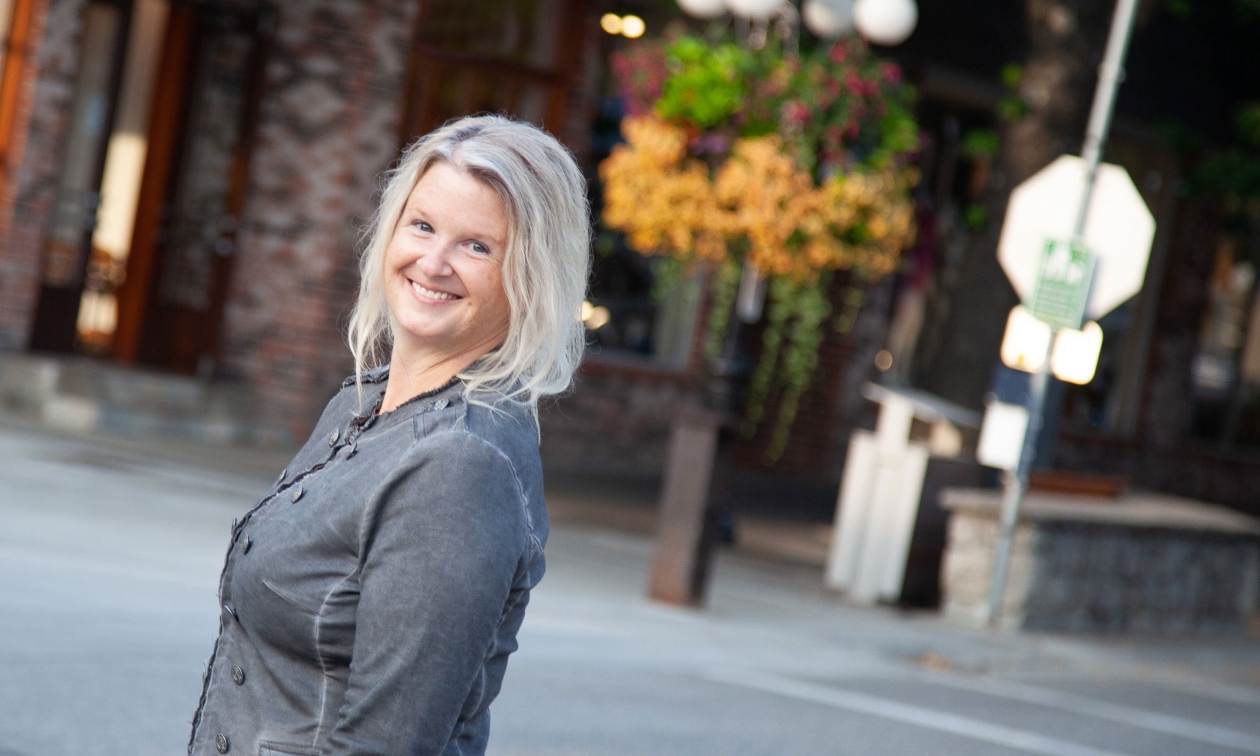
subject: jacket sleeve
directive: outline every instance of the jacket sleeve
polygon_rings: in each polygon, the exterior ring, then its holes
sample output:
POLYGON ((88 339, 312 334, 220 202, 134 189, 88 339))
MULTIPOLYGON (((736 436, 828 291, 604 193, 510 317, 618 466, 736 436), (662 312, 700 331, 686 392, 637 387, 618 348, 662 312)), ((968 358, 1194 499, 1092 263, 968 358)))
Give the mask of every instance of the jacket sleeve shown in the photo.
POLYGON ((529 523, 520 486, 510 460, 498 448, 475 436, 456 432, 424 440, 427 452, 417 454, 396 480, 387 483, 365 522, 357 622, 345 699, 324 751, 329 756, 441 753, 461 717, 479 709, 481 701, 469 701, 471 690, 489 693, 479 679, 483 661, 504 651, 494 648, 497 625, 514 608, 508 601, 529 549, 529 523))

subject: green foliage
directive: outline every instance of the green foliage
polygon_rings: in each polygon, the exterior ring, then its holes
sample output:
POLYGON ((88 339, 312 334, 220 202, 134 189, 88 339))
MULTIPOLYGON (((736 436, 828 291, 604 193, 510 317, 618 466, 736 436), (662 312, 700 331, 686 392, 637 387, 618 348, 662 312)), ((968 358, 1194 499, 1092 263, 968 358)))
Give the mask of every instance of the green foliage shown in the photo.
POLYGON ((991 129, 972 129, 965 133, 961 142, 962 151, 971 158, 985 158, 992 159, 997 157, 1000 151, 1000 141, 996 132, 991 129))
POLYGON ((656 112, 663 117, 686 119, 702 129, 713 128, 726 122, 741 110, 748 89, 743 75, 752 67, 751 54, 732 43, 710 45, 700 38, 687 36, 679 39, 666 50, 670 75, 665 81, 660 98, 656 104, 656 112))
POLYGON ((1244 104, 1240 107, 1236 120, 1236 129, 1240 139, 1249 146, 1260 148, 1260 102, 1253 101, 1244 104))
POLYGON ((676 258, 667 256, 657 256, 652 258, 650 263, 653 279, 651 294, 652 298, 658 305, 666 301, 670 296, 688 277, 688 264, 676 258))
POLYGON ((1208 149, 1199 134, 1177 121, 1166 120, 1160 124, 1160 130, 1165 140, 1184 162, 1186 179, 1182 188, 1186 193, 1216 195, 1232 201, 1247 200, 1260 200, 1260 102, 1247 102, 1239 108, 1235 123, 1238 142, 1224 149, 1208 149))
POLYGON ((742 266, 730 257, 715 274, 712 279, 711 302, 704 352, 707 360, 711 362, 721 355, 742 273, 742 266))
POLYGON ((614 232, 606 228, 601 225, 595 236, 592 246, 595 254, 601 257, 606 257, 610 255, 615 251, 616 245, 616 237, 614 232))
POLYGON ((982 203, 971 203, 966 208, 964 212, 964 222, 967 228, 972 231, 982 230, 988 221, 988 210, 982 203))
POLYGON ((795 317, 790 323, 782 361, 781 371, 783 386, 779 409, 766 453, 766 461, 772 464, 778 461, 785 449, 799 406, 800 401, 812 380, 824 334, 823 324, 831 312, 827 294, 830 276, 822 276, 818 282, 801 287, 794 295, 795 317))
POLYGON ((858 277, 849 287, 846 292, 844 298, 843 308, 836 318, 834 328, 837 333, 846 334, 850 332, 856 323, 857 317, 865 301, 866 290, 865 281, 858 277))
POLYGON ((778 410, 765 454, 767 464, 776 463, 785 449, 802 398, 812 381, 825 331, 822 326, 832 312, 828 294, 831 277, 825 274, 813 283, 797 283, 785 278, 775 278, 768 281, 767 297, 768 303, 761 356, 750 381, 745 407, 744 434, 750 438, 764 417, 767 400, 775 387, 781 388, 778 410))
POLYGON ((767 303, 765 315, 765 324, 762 336, 762 351, 756 368, 751 376, 745 402, 745 418, 743 426, 744 436, 751 438, 764 417, 765 405, 772 388, 787 323, 794 313, 792 305, 795 286, 787 279, 776 277, 767 282, 767 303))
POLYGON ((845 40, 828 47, 819 48, 795 67, 790 64, 773 76, 786 79, 786 85, 773 103, 778 113, 778 130, 802 164, 820 179, 834 172, 884 167, 919 148, 919 129, 910 109, 916 93, 903 80, 900 68, 870 54, 865 45, 855 40, 845 40))
POLYGON ((1010 122, 1017 121, 1028 115, 1031 109, 1018 93, 1018 89, 1022 81, 1023 71, 1020 65, 1013 63, 1007 63, 1000 71, 999 78, 1002 85, 1007 91, 1006 95, 1000 99, 996 107, 996 113, 1000 119, 1010 122))
POLYGON ((1023 73, 1022 66, 1016 63, 1009 63, 1004 65, 999 74, 999 79, 1003 86, 1009 90, 1013 90, 1018 88, 1022 80, 1023 73))
POLYGON ((1173 17, 1184 20, 1189 18, 1192 12, 1192 6, 1190 0, 1164 0, 1164 9, 1173 17))
MULTIPOLYGON (((689 153, 716 167, 728 154, 735 139, 778 134, 786 150, 820 185, 835 175, 903 167, 919 145, 919 128, 912 111, 915 94, 895 64, 878 59, 857 37, 818 46, 800 58, 785 55, 774 43, 753 52, 731 42, 683 36, 666 43, 643 41, 614 57, 612 64, 630 113, 653 112, 687 130, 689 153)), ((801 402, 812 381, 832 310, 828 294, 832 274, 826 271, 805 281, 786 276, 769 277, 762 346, 745 397, 744 432, 751 437, 766 418, 769 397, 778 399, 765 460, 772 465, 782 455, 801 402)), ((728 245, 727 256, 709 275, 709 309, 702 352, 710 363, 724 354, 748 243, 736 241, 728 245)), ((869 280, 856 274, 833 321, 836 334, 849 334, 863 304, 869 280)), ((661 258, 653 264, 657 277, 653 295, 663 301, 688 272, 676 258, 661 258)), ((859 222, 843 229, 844 241, 861 246, 871 241, 871 230, 859 222)))
POLYGON ((1193 170, 1191 188, 1198 191, 1240 198, 1260 198, 1260 156, 1253 152, 1239 148, 1233 148, 1208 156, 1201 160, 1193 170))
POLYGON ((700 138, 693 147, 702 153, 720 153, 729 147, 731 138, 780 134, 806 168, 820 175, 860 167, 881 168, 918 148, 918 126, 911 109, 915 94, 895 64, 875 58, 863 43, 854 39, 819 47, 802 59, 786 57, 774 43, 754 52, 731 42, 711 42, 696 36, 682 36, 662 48, 659 42, 643 42, 612 60, 631 113, 653 110, 663 118, 682 122, 711 138, 700 138), (667 71, 664 82, 657 82, 657 70, 667 71), (643 100, 660 94, 650 103, 643 100))

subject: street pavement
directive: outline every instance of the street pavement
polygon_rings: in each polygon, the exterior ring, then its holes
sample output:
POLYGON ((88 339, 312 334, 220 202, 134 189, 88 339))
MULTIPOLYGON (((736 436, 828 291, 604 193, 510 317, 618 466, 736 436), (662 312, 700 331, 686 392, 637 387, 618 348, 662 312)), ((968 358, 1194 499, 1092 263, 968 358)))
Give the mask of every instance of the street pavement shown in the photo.
MULTIPOLYGON (((730 551, 719 556, 709 607, 699 612, 654 604, 643 597, 652 544, 649 538, 623 531, 556 522, 547 549, 548 573, 532 600, 501 696, 492 707, 491 756, 536 756, 911 754, 1127 756, 1260 754, 1260 644, 1253 638, 1097 639, 997 634, 949 627, 931 613, 847 606, 820 587, 819 571, 730 551)), ((0 756, 140 756, 181 753, 218 619, 215 588, 230 524, 266 486, 270 457, 188 449, 174 455, 167 445, 56 436, 24 425, 0 422, 0 756)))

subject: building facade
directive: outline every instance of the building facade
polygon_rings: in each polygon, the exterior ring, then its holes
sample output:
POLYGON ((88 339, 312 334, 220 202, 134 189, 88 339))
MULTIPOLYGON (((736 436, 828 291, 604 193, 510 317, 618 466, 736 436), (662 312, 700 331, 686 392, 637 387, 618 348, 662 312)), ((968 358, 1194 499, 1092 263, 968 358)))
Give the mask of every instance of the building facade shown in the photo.
MULTIPOLYGON (((0 31, 8 40, 0 66, 0 358, 32 356, 230 388, 236 421, 253 432, 226 431, 222 439, 301 440, 351 364, 343 333, 357 283, 357 251, 384 173, 407 142, 455 115, 504 111, 550 129, 572 149, 591 178, 616 139, 620 111, 604 65, 619 40, 599 31, 604 10, 641 12, 652 34, 679 16, 669 3, 553 0, 0 0, 0 31)), ((1088 387, 1060 388, 1062 410, 1045 464, 1126 476, 1132 483, 1258 510, 1253 492, 1260 483, 1260 309, 1256 293, 1256 235, 1237 232, 1238 211, 1210 198, 1185 197, 1179 160, 1154 131, 1143 103, 1160 97, 1156 34, 1147 53, 1139 30, 1128 88, 1148 94, 1122 104, 1107 159, 1128 167, 1160 224, 1145 290, 1102 325, 1107 335, 1099 376, 1088 387)), ((1028 47, 1020 4, 969 3, 967 12, 924 0, 920 30, 898 54, 921 94, 920 238, 901 272, 854 299, 842 275, 835 278, 833 311, 853 310, 852 328, 828 337, 788 448, 772 471, 814 485, 824 510, 833 499, 850 430, 873 419, 858 390, 871 378, 926 389, 979 410, 998 354, 993 338, 1015 298, 990 258, 999 220, 978 205, 988 188, 1006 180, 985 141, 1008 94, 997 81, 1000 64, 1028 47)), ((660 475, 674 406, 699 394, 704 379, 696 333, 707 304, 701 281, 654 297, 652 265, 602 230, 595 239, 591 304, 604 313, 591 329, 592 348, 573 393, 544 407, 544 460, 550 469, 641 476, 660 475)), ((735 457, 741 470, 765 472, 763 438, 742 441, 735 457)), ((748 352, 757 349, 756 325, 744 334, 748 352)))

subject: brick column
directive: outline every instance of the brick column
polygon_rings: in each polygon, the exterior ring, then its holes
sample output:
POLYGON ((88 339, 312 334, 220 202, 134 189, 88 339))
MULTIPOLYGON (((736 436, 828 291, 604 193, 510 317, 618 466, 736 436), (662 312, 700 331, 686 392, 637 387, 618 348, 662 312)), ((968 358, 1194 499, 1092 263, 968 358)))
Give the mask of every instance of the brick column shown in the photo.
POLYGON ((264 421, 285 423, 300 440, 352 364, 343 334, 357 283, 355 254, 360 231, 372 211, 378 176, 397 155, 409 47, 418 5, 417 0, 367 0, 351 3, 334 0, 305 0, 281 4, 266 68, 245 213, 225 316, 222 355, 225 370, 246 379, 257 388, 264 421))
POLYGON ((85 0, 38 0, 33 4, 30 37, 38 47, 26 53, 34 56, 34 65, 27 66, 20 81, 11 136, 6 155, 0 197, 0 348, 22 349, 26 346, 37 302, 42 251, 55 200, 61 164, 61 152, 71 117, 71 104, 78 67, 85 0))

